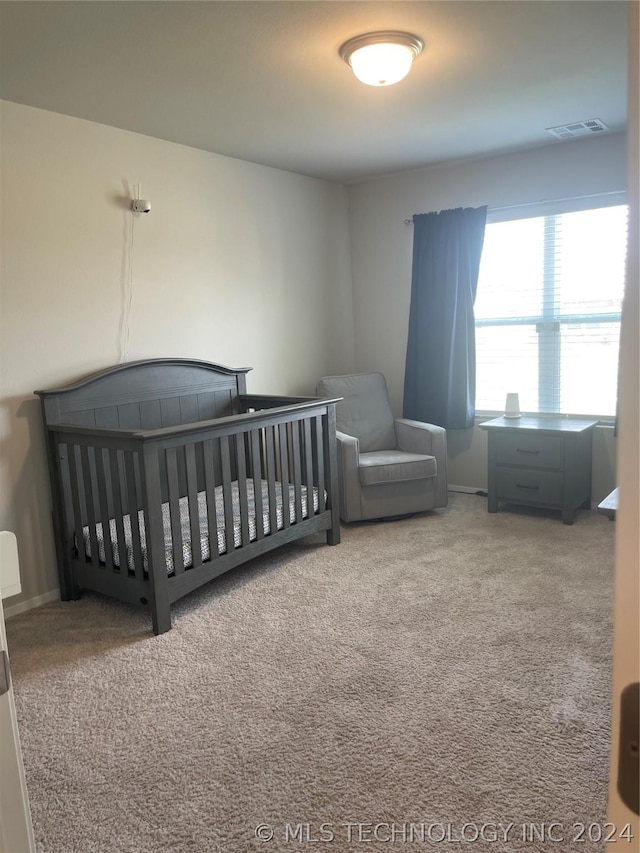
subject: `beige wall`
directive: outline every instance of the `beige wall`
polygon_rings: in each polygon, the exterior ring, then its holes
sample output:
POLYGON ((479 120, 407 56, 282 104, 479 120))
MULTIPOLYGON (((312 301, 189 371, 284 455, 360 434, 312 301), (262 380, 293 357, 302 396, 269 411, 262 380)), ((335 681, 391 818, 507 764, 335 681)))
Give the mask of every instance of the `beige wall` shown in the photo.
MULTIPOLYGON (((355 362, 358 371, 379 370, 387 377, 393 409, 401 414, 410 296, 413 229, 403 221, 415 214, 457 207, 487 205, 491 208, 532 203, 538 201, 625 190, 626 139, 624 134, 613 134, 606 137, 551 144, 538 149, 474 161, 456 163, 403 173, 349 187, 350 224, 355 326, 355 362)), ((477 427, 470 431, 449 431, 449 480, 451 484, 471 488, 486 488, 486 434, 477 427)), ((602 429, 594 439, 593 498, 597 502, 613 488, 615 479, 615 443, 611 429, 602 429)))
POLYGON ((254 366, 247 387, 256 392, 311 393, 319 376, 353 369, 353 325, 346 190, 339 185, 303 177, 45 111, 2 102, 1 363, 2 393, 0 479, 0 528, 17 532, 24 593, 8 601, 9 607, 57 588, 50 520, 50 502, 38 401, 32 391, 65 383, 88 372, 125 360, 172 355, 206 359, 232 366, 254 366), (130 193, 138 180, 153 206, 150 214, 136 216, 131 249, 130 193), (129 281, 133 285, 129 349, 123 360, 121 326, 129 281))

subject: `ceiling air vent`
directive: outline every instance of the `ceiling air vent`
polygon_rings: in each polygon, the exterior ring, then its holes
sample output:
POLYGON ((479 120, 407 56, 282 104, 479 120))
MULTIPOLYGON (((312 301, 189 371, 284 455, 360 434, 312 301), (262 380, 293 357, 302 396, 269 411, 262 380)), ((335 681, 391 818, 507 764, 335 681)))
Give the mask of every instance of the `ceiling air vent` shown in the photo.
POLYGON ((588 135, 594 133, 601 133, 610 130, 601 120, 597 119, 588 120, 550 128, 546 128, 546 132, 559 139, 571 139, 588 135))

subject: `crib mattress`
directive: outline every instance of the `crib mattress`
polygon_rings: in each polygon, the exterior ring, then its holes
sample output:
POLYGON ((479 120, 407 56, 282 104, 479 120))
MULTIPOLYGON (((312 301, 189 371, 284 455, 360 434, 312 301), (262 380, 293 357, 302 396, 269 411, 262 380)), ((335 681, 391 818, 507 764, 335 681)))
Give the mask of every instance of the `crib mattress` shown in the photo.
MULTIPOLYGON (((185 569, 193 566, 193 557, 188 499, 184 497, 179 500, 183 560, 185 569)), ((209 532, 206 491, 198 492, 198 505, 201 558, 205 561, 211 558, 211 539, 209 532)), ((215 510, 216 524, 215 539, 219 555, 227 551, 222 486, 215 488, 215 510)), ((166 565, 168 574, 172 574, 174 570, 170 508, 168 501, 162 505, 166 565)), ((233 481, 231 491, 233 514, 233 524, 234 548, 242 544, 239 489, 238 481, 233 481)), ((250 541, 257 540, 257 526, 253 480, 247 480, 246 487, 249 514, 248 523, 250 541)), ((127 563, 129 570, 134 571, 133 542, 130 517, 127 513, 123 518, 123 524, 127 563)), ((265 535, 272 533, 268 507, 268 485, 266 480, 261 480, 261 486, 263 507, 262 528, 265 535)), ((115 518, 109 520, 111 546, 114 565, 120 567, 121 563, 115 518)), ((140 509, 138 517, 144 571, 148 571, 148 564, 144 513, 140 509)), ((284 506, 281 483, 276 482, 276 510, 277 530, 284 527, 284 506)), ((105 562, 105 543, 102 523, 96 523, 96 534, 99 560, 105 562)), ((290 524, 296 521, 294 486, 290 484, 288 498, 288 511, 290 524)), ((84 526, 83 531, 86 555, 91 559, 91 540, 89 526, 84 526)), ((302 486, 302 518, 308 518, 307 487, 302 486)), ((319 502, 318 489, 314 487, 312 497, 314 513, 318 510, 319 502)))

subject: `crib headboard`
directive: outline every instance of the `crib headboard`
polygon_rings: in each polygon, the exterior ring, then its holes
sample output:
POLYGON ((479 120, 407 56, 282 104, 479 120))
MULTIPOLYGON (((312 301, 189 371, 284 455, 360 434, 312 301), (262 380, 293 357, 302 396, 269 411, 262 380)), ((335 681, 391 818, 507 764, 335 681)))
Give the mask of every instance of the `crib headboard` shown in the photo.
POLYGON ((246 394, 246 373, 252 368, 230 368, 210 362, 178 358, 160 358, 125 363, 93 374, 65 387, 34 392, 41 398, 46 425, 62 423, 74 425, 133 430, 149 430, 223 417, 240 413, 239 395, 246 394))

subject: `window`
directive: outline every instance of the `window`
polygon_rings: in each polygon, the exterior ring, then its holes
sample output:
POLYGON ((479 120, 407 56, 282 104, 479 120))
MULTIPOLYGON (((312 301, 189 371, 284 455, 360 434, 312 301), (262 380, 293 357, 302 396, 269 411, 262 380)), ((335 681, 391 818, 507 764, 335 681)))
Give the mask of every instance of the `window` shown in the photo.
POLYGON ((518 392, 523 413, 557 413, 606 417, 615 415, 619 334, 626 259, 627 206, 621 205, 487 224, 475 304, 477 373, 476 409, 502 412, 507 392, 518 392))

